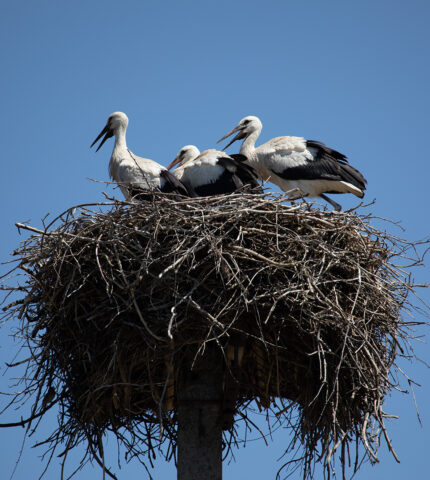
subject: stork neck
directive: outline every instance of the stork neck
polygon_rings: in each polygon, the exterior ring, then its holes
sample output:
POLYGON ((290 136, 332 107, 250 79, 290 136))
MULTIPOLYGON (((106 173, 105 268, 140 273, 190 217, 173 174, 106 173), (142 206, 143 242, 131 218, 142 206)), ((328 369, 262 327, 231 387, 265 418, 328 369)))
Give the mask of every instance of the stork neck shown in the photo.
POLYGON ((243 142, 240 151, 240 153, 244 155, 249 157, 255 149, 255 143, 257 139, 260 134, 260 130, 256 130, 248 135, 243 142))
POLYGON ((126 128, 122 127, 119 127, 115 134, 115 139, 114 150, 127 149, 126 140, 126 128))

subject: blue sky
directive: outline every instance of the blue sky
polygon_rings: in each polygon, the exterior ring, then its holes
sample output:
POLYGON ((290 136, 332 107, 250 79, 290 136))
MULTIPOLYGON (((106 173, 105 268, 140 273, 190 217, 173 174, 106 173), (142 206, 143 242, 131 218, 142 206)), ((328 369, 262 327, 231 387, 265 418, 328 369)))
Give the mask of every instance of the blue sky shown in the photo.
MULTIPOLYGON (((258 115, 264 124, 260 143, 278 135, 296 135, 321 141, 349 156, 351 163, 362 171, 369 181, 366 200, 377 199, 370 212, 402 223, 405 233, 387 225, 389 230, 411 240, 430 237, 430 219, 426 207, 430 171, 428 149, 430 98, 429 27, 430 5, 427 1, 365 0, 358 2, 306 0, 298 1, 189 1, 41 1, 1 2, 0 7, 1 108, 0 127, 3 177, 1 196, 2 213, 1 260, 5 262, 22 239, 14 228, 14 221, 28 221, 38 228, 47 212, 54 216, 72 205, 102 200, 102 190, 120 196, 120 191, 88 179, 108 180, 107 166, 113 142, 109 140, 96 155, 89 147, 112 111, 122 110, 131 118, 127 138, 130 150, 167 166, 182 145, 193 143, 202 149, 211 147, 245 115, 258 115)), ((366 464, 357 478, 380 479, 426 478, 428 474, 428 446, 430 442, 430 372, 416 360, 403 366, 423 386, 415 391, 424 426, 418 425, 412 397, 395 392, 386 401, 386 410, 400 415, 400 420, 391 423, 389 431, 402 462, 398 466, 382 446, 380 454, 381 463, 375 467, 366 464)), ((273 478, 282 461, 278 461, 289 438, 285 431, 278 431, 269 447, 257 441, 236 452, 236 461, 224 466, 224 478, 273 478)), ((2 476, 8 478, 18 457, 23 430, 0 430, 2 476)), ((14 479, 37 478, 42 469, 39 457, 43 450, 29 448, 39 436, 25 447, 14 479)), ((0 362, 10 361, 15 348, 8 336, 7 327, 0 330, 0 362)), ((174 468, 160 461, 153 473, 155 479, 175 478, 174 468)), ((143 478, 140 466, 132 464, 118 471, 120 478, 143 478)), ((414 278, 421 283, 430 280, 429 265, 413 270, 414 278)), ((97 467, 89 467, 79 474, 78 479, 102 478, 97 467)), ((336 199, 347 209, 359 203, 353 196, 336 199)), ((56 459, 46 475, 47 480, 60 478, 56 459)), ((427 344, 417 346, 418 355, 430 363, 427 344)), ((0 378, 0 391, 9 390, 7 373, 0 378)), ((55 411, 43 426, 48 430, 55 420, 55 411)), ((1 417, 4 422, 20 416, 21 412, 1 417)), ((429 292, 421 292, 424 298, 430 302, 429 292)))

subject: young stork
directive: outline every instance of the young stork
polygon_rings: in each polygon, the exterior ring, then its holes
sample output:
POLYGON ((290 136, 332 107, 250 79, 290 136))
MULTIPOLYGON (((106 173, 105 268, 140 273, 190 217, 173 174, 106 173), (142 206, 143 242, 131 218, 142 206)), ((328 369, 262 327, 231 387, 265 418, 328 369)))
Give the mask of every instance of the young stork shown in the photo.
POLYGON ((140 157, 134 154, 127 148, 126 141, 126 131, 128 124, 128 118, 126 114, 122 112, 114 112, 109 116, 105 127, 91 145, 92 148, 104 134, 104 136, 96 151, 98 151, 108 138, 115 136, 115 141, 113 150, 109 165, 109 172, 110 176, 119 186, 123 194, 128 201, 135 197, 142 200, 151 198, 147 193, 154 192, 177 193, 182 195, 189 196, 188 191, 178 179, 164 167, 152 160, 140 157))
POLYGON ((259 186, 254 169, 243 162, 247 159, 242 155, 234 155, 230 156, 225 153, 213 149, 207 150, 201 153, 195 145, 187 145, 180 150, 175 158, 168 167, 169 170, 174 166, 179 164, 179 167, 174 171, 174 175, 180 180, 191 193, 200 196, 205 196, 231 193, 245 186, 249 186, 254 188, 259 186))
POLYGON ((262 130, 262 123, 256 116, 246 116, 236 126, 217 142, 217 144, 234 133, 240 132, 226 145, 225 149, 237 140, 244 139, 239 153, 246 155, 248 163, 255 169, 259 178, 263 180, 269 180, 280 187, 283 191, 300 190, 291 194, 289 198, 293 200, 304 196, 313 197, 320 197, 332 205, 339 212, 342 206, 325 195, 326 194, 351 193, 362 199, 367 181, 360 172, 348 164, 347 157, 335 150, 328 148, 322 142, 307 140, 301 137, 287 136, 273 138, 255 149, 255 143, 262 130))

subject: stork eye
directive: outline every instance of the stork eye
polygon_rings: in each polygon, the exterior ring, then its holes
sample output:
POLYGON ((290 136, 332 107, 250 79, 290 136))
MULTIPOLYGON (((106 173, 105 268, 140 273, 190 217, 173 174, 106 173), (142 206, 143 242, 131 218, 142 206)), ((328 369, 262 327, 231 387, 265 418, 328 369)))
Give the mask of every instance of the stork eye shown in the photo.
POLYGON ((249 123, 250 121, 251 120, 246 120, 242 123, 245 125, 249 123))

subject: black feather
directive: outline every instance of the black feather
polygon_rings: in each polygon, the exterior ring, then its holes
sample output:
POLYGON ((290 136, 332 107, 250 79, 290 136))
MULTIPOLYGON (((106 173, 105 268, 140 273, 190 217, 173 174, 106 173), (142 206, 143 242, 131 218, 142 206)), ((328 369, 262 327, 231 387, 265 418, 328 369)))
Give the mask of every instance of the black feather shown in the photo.
POLYGON ((161 170, 160 177, 164 179, 165 183, 161 190, 162 192, 167 193, 175 193, 190 197, 193 196, 181 181, 174 175, 168 170, 161 170))
POLYGON ((229 156, 235 160, 240 162, 242 163, 248 160, 246 156, 242 154, 229 154, 229 156))
MULTIPOLYGON (((307 146, 316 150, 313 160, 309 160, 304 164, 285 169, 279 172, 272 170, 276 175, 287 180, 328 180, 348 182, 361 190, 365 190, 367 181, 361 173, 356 169, 348 164, 346 156, 335 150, 328 148, 323 143, 307 140, 307 146)), ((325 192, 328 193, 340 193, 338 192, 325 192)))
POLYGON ((218 161, 220 165, 230 172, 231 172, 233 181, 236 186, 235 190, 242 188, 246 186, 253 188, 259 188, 260 186, 258 182, 256 173, 252 167, 244 163, 247 159, 247 157, 243 155, 239 154, 234 154, 229 157, 218 157, 218 161))
POLYGON ((343 163, 348 163, 347 156, 335 150, 328 147, 323 143, 318 141, 312 140, 306 140, 307 147, 311 148, 315 148, 317 152, 317 156, 316 159, 320 158, 318 157, 328 156, 337 160, 343 163))

